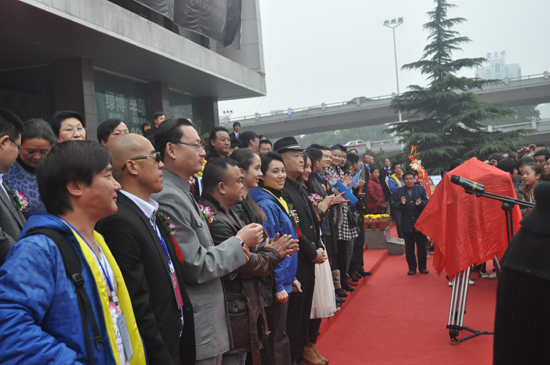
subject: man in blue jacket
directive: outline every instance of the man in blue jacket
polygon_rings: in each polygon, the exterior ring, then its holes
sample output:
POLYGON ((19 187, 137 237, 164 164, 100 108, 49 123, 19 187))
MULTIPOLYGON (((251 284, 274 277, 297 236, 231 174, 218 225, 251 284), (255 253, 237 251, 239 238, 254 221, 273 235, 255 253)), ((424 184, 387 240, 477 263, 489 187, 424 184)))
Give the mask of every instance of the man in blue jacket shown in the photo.
POLYGON ((136 323, 130 298, 121 273, 101 235, 94 231, 94 226, 100 219, 117 211, 116 198, 120 186, 112 177, 112 157, 106 148, 97 143, 89 141, 70 141, 57 144, 43 160, 37 169, 37 177, 40 194, 49 214, 37 213, 31 216, 23 230, 22 236, 32 229, 47 228, 60 232, 74 249, 82 267, 83 286, 91 305, 84 322, 81 315, 74 282, 67 277, 63 259, 55 242, 45 234, 35 234, 19 240, 10 250, 5 263, 0 269, 0 364, 90 364, 92 358, 95 364, 123 365, 145 364, 147 360, 136 323), (86 332, 83 323, 87 322, 86 332))
POLYGON ((417 265, 415 254, 415 243, 416 243, 418 259, 418 266, 420 274, 427 274, 430 272, 426 269, 427 249, 427 237, 421 232, 416 230, 414 226, 421 213, 428 202, 426 191, 424 187, 419 185, 414 185, 415 179, 413 172, 407 171, 403 175, 404 186, 396 189, 393 194, 393 208, 401 212, 401 226, 404 236, 406 252, 406 257, 409 268, 408 275, 413 275, 416 273, 417 265))

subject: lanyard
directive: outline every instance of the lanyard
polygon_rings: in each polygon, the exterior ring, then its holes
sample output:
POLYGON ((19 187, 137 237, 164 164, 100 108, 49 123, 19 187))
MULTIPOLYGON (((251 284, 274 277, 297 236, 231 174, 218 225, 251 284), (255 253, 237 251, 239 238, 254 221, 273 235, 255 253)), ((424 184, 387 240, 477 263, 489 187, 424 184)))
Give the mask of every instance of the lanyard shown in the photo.
POLYGON ((177 281, 177 277, 174 266, 171 259, 169 252, 167 249, 166 244, 164 240, 160 231, 156 225, 156 220, 150 219, 150 221, 153 226, 153 228, 158 237, 164 252, 167 258, 167 262, 170 270, 171 281, 173 288, 178 308, 181 312, 183 320, 183 311, 182 313, 183 301, 179 285, 177 281))
POLYGON ((112 298, 108 298, 113 301, 118 308, 118 299, 114 290, 114 287, 108 271, 108 264, 105 257, 105 262, 103 260, 104 255, 100 247, 96 244, 100 252, 100 257, 98 257, 94 250, 93 250, 91 246, 75 227, 71 224, 63 219, 64 222, 73 230, 78 234, 80 238, 84 241, 96 258, 99 266, 103 273, 104 277, 107 282, 111 292, 112 298), (105 264, 105 268, 103 265, 105 264))
POLYGON ((533 189, 529 188, 530 198, 530 202, 534 202, 533 191, 533 189))

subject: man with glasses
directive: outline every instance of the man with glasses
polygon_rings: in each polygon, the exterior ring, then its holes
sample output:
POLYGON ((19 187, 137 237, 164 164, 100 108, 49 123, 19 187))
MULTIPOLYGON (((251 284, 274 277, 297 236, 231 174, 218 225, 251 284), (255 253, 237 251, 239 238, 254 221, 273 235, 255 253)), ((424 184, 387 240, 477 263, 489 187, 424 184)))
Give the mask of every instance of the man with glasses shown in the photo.
POLYGON ((244 227, 235 235, 215 246, 207 225, 216 217, 209 217, 206 221, 204 209, 199 207, 191 193, 189 180, 196 172, 201 171, 205 152, 201 145, 200 137, 189 121, 183 118, 169 118, 160 125, 155 137, 156 150, 160 152, 164 166, 164 185, 162 191, 151 195, 160 205, 159 210, 168 217, 175 228, 173 236, 183 255, 183 263, 179 262, 185 287, 193 305, 196 347, 196 364, 221 364, 222 354, 230 349, 231 341, 231 333, 222 284, 220 278, 234 271, 246 263, 250 254, 248 248, 263 241, 263 227, 258 224, 252 224, 244 227))
POLYGON ((171 238, 169 232, 163 224, 164 218, 158 216, 158 203, 150 198, 150 194, 160 192, 163 187, 163 165, 159 152, 155 152, 153 146, 146 138, 136 134, 125 134, 111 140, 106 144, 114 159, 113 176, 121 185, 117 201, 118 212, 97 222, 96 230, 103 235, 123 274, 132 302, 137 324, 141 333, 148 357, 148 364, 193 364, 195 360, 194 330, 192 305, 182 284, 181 269, 177 264, 180 255, 171 238))
POLYGON ((85 127, 85 121, 83 116, 77 112, 64 110, 55 113, 51 124, 52 128, 58 139, 58 143, 71 140, 86 140, 86 135, 87 131, 85 127))
POLYGON ((17 157, 20 150, 21 134, 23 131, 23 124, 19 117, 7 109, 0 108, 0 211, 0 267, 4 262, 8 252, 15 242, 26 222, 16 197, 12 191, 5 183, 2 178, 4 173, 10 169, 17 157))
POLYGON ((222 127, 216 127, 211 131, 209 142, 210 146, 209 151, 205 158, 207 161, 215 157, 220 157, 227 158, 231 145, 230 137, 226 129, 222 127))

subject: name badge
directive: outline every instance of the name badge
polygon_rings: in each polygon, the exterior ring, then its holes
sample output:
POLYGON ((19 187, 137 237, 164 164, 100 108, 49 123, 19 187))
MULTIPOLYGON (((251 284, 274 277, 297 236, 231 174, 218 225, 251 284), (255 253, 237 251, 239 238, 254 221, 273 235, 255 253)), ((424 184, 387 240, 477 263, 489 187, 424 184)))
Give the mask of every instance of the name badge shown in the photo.
POLYGON ((126 358, 129 361, 133 355, 134 351, 131 342, 129 332, 125 319, 124 313, 121 310, 117 317, 117 323, 120 330, 121 337, 123 341, 123 345, 126 358))

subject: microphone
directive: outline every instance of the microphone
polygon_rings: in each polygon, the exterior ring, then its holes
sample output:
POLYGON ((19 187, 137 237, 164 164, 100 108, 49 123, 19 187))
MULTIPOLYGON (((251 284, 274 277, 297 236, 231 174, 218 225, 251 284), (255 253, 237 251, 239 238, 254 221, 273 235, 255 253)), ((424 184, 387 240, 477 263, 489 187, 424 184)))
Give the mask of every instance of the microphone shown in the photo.
POLYGON ((484 185, 468 180, 456 175, 452 175, 451 178, 451 182, 454 184, 462 186, 467 192, 482 193, 480 194, 484 193, 484 185))

